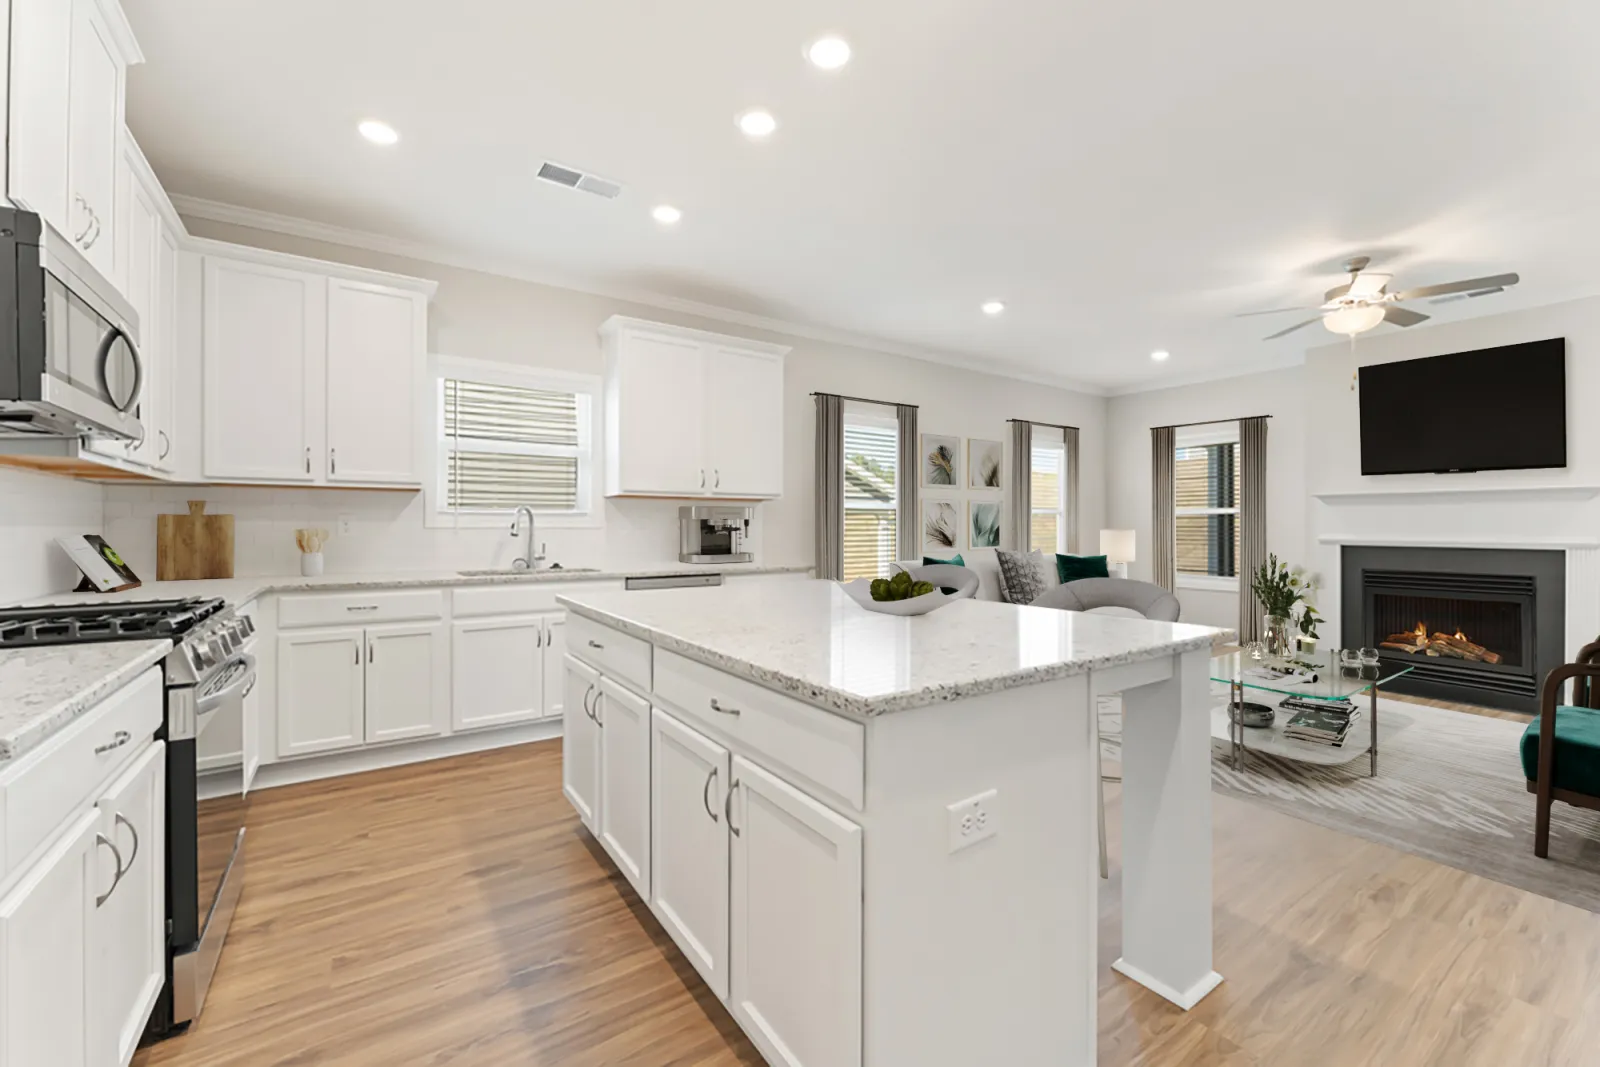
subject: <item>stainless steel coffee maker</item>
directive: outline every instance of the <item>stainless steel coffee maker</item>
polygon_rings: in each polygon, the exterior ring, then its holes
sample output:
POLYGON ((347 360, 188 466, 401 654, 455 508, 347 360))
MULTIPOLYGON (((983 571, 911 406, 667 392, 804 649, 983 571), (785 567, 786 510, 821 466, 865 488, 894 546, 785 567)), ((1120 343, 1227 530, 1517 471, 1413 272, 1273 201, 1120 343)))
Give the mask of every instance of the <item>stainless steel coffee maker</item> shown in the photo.
POLYGON ((753 508, 724 506, 683 506, 679 508, 680 522, 680 561, 687 563, 741 563, 753 561, 753 554, 744 549, 753 519, 753 508))

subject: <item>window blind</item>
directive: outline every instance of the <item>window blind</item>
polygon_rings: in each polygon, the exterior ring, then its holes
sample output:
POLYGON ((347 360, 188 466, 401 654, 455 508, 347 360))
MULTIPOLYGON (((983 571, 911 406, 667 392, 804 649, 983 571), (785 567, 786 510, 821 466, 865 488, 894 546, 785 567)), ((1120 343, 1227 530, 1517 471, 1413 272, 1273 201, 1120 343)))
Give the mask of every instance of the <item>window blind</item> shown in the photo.
POLYGON ((1240 476, 1236 442, 1227 442, 1199 446, 1179 447, 1175 453, 1175 484, 1177 568, 1178 572, 1236 578, 1240 536, 1239 522, 1240 476))
POLYGON ((898 433, 896 427, 853 422, 847 418, 844 428, 844 502, 843 579, 887 576, 896 557, 897 528, 898 433))
POLYGON ((1063 512, 1063 481, 1064 449, 1059 446, 1035 446, 1031 451, 1031 485, 1030 549, 1054 554, 1060 550, 1060 530, 1063 512))
POLYGON ((579 504, 580 424, 577 394, 450 378, 442 379, 446 503, 451 510, 508 510, 525 504, 537 511, 574 511, 579 504))

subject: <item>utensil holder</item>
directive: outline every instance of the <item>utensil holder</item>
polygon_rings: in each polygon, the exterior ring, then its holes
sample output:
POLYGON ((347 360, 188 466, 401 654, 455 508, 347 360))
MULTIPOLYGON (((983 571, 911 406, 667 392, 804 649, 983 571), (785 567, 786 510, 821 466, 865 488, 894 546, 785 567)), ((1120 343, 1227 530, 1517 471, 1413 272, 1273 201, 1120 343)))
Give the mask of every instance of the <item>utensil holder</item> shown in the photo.
POLYGON ((302 553, 301 560, 301 576, 311 577, 320 576, 324 573, 324 554, 319 551, 312 553, 302 553))

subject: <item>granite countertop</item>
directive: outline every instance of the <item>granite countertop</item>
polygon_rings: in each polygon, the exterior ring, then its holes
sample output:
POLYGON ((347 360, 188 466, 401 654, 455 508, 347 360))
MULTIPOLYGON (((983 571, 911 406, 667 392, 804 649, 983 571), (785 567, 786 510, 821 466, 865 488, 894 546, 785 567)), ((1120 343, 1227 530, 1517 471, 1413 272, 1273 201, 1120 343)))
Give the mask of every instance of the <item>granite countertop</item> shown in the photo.
POLYGON ((294 592, 332 592, 379 588, 442 587, 619 581, 625 578, 683 574, 751 575, 805 573, 813 569, 811 564, 773 565, 748 563, 720 565, 653 563, 636 566, 591 570, 569 569, 465 575, 453 570, 332 574, 315 577, 288 575, 169 582, 155 581, 121 593, 68 593, 30 599, 28 605, 144 600, 190 596, 221 597, 236 607, 269 593, 294 592))
POLYGON ((173 646, 165 639, 37 647, 0 652, 0 766, 27 753, 79 716, 159 662, 173 646))
POLYGON ((843 715, 861 718, 1050 681, 1093 670, 1212 646, 1217 630, 1210 627, 1062 611, 974 600, 961 600, 923 616, 907 618, 873 613, 858 605, 833 582, 805 581, 763 587, 621 592, 570 592, 556 598, 572 612, 616 628, 669 650, 843 715))

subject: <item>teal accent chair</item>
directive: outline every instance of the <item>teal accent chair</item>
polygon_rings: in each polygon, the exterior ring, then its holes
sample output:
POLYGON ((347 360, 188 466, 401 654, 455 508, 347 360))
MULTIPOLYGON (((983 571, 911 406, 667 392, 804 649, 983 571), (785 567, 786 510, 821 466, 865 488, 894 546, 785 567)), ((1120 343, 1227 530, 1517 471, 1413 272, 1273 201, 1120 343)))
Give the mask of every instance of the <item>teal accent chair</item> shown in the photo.
POLYGON ((1528 726, 1521 740, 1521 757, 1529 791, 1536 795, 1535 855, 1547 859, 1551 811, 1554 801, 1600 811, 1600 683, 1600 640, 1581 649, 1576 662, 1553 669, 1542 684, 1540 716, 1528 726), (1572 704, 1562 704, 1559 697, 1568 680, 1572 680, 1572 704), (1543 742, 1546 738, 1555 739, 1550 745, 1543 742))

